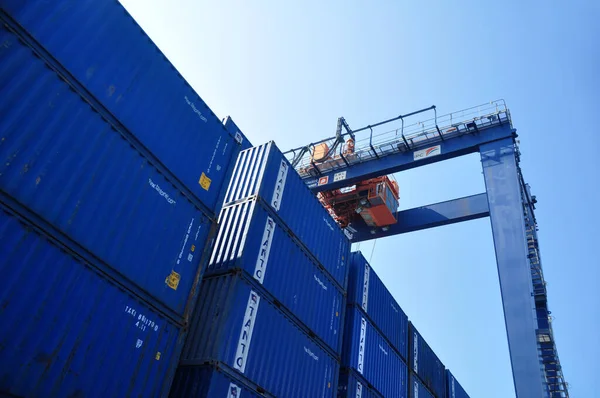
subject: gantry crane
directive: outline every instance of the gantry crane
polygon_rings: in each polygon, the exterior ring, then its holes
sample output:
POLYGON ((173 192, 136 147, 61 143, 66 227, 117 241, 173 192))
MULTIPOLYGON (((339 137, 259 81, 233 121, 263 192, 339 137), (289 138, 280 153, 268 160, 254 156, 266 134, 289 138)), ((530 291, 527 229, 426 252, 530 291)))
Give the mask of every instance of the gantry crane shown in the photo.
POLYGON ((352 243, 490 216, 515 390, 518 398, 563 398, 569 396, 556 349, 542 268, 537 235, 538 228, 534 212, 536 200, 525 182, 519 165, 520 157, 516 131, 513 127, 509 111, 502 100, 438 117, 436 106, 430 107, 352 131, 344 118, 339 119, 335 136, 286 152, 287 157, 313 192, 317 193, 323 203, 344 229, 352 243), (484 193, 398 212, 398 185, 387 176, 397 172, 469 154, 480 152, 486 189, 484 193), (433 113, 433 117, 423 122, 405 123, 412 116, 433 113), (377 128, 394 122, 400 127, 379 133, 377 128))

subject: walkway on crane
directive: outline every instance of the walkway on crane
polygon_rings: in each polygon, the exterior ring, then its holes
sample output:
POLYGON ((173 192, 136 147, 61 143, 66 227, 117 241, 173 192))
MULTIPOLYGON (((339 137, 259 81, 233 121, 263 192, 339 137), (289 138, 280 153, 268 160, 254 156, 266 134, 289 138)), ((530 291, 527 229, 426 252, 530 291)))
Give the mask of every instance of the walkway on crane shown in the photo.
MULTIPOLYGON (((323 174, 394 154, 413 151, 420 149, 424 150, 422 156, 436 155, 426 150, 436 151, 435 145, 446 140, 469 134, 475 134, 485 129, 507 123, 511 123, 510 114, 503 99, 437 117, 437 108, 433 106, 418 111, 403 115, 355 130, 351 130, 343 118, 338 121, 338 130, 335 136, 297 148, 287 151, 285 154, 302 178, 317 177, 323 174), (328 161, 315 162, 313 158, 317 148, 321 148, 323 143, 329 148, 328 161), (405 119, 427 112, 433 112, 433 118, 406 124, 405 119), (382 132, 374 132, 375 128, 397 121, 401 123, 400 127, 382 132), (350 140, 354 141, 354 152, 349 154, 344 143, 350 140), (368 133, 368 136, 357 137, 360 132, 368 133), (340 131, 342 126, 346 132, 340 131)), ((420 155, 416 152, 415 157, 420 155)))

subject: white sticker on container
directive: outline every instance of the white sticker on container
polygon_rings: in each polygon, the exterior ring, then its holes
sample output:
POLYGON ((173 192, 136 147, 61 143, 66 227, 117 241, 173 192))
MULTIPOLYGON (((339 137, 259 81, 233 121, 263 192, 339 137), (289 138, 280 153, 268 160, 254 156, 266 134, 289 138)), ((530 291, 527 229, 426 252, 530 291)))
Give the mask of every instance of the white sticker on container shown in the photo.
POLYGON ((365 263, 364 277, 362 293, 362 308, 366 313, 368 309, 368 301, 369 287, 370 267, 368 263, 365 263))
POLYGON ((280 165, 276 183, 275 186, 271 202, 271 206, 276 210, 274 211, 279 211, 282 200, 287 176, 288 168, 289 167, 285 160, 286 159, 281 159, 280 165))
POLYGON ((235 384, 234 383, 230 383, 228 392, 227 397, 228 398, 240 398, 241 394, 241 388, 235 384))
POLYGON ((250 347, 254 325, 260 300, 260 296, 251 289, 243 321, 235 357, 234 368, 244 373, 248 354, 250 347))
POLYGON ((243 138, 240 132, 238 131, 237 131, 234 136, 235 141, 239 144, 242 144, 243 140, 243 138))
POLYGON ((254 278, 262 284, 265 276, 268 260, 275 228, 275 224, 273 219, 268 216, 262 238, 258 256, 256 263, 254 274, 254 278))
POLYGON ((357 369, 362 375, 363 373, 364 360, 365 352, 365 348, 366 340, 365 342, 366 334, 366 321, 364 317, 361 317, 361 323, 360 336, 359 345, 358 360, 357 369))

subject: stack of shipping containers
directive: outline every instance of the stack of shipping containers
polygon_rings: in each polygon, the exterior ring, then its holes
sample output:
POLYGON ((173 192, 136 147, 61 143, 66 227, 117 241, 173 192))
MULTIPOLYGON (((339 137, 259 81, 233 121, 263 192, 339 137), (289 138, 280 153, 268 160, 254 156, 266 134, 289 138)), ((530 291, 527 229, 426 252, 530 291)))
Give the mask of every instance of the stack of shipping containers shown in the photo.
POLYGON ((409 353, 410 383, 411 397, 430 397, 441 398, 445 397, 446 391, 446 378, 445 367, 431 348, 411 322, 409 324, 409 353))
POLYGON ((283 397, 332 397, 336 395, 341 353, 346 281, 348 269, 349 240, 272 142, 242 152, 238 158, 219 219, 220 229, 204 280, 201 285, 198 302, 171 395, 204 397, 219 393, 248 391, 254 394, 283 397))
POLYGON ((460 384, 454 377, 452 373, 447 368, 446 373, 446 384, 447 388, 446 393, 446 398, 469 398, 469 396, 464 389, 460 384))
POLYGON ((339 385, 339 397, 381 397, 386 398, 399 397, 422 398, 469 398, 464 389, 445 368, 414 327, 382 281, 373 270, 361 252, 354 252, 350 255, 347 310, 344 334, 343 359, 339 385))
POLYGON ((212 396, 351 397, 469 398, 465 391, 438 359, 360 253, 351 254, 347 238, 273 143, 239 151, 250 146, 230 118, 223 125, 117 1, 35 1, 5 0, 0 9, 0 209, 0 325, 11 325, 0 329, 0 393, 12 396, 167 396, 177 368, 171 396, 212 396))
POLYGON ((408 318, 390 293, 359 251, 351 254, 348 288, 348 300, 344 336, 343 367, 341 372, 339 389, 341 397, 355 397, 360 395, 405 398, 407 394, 408 374, 406 362, 408 355, 408 318))
POLYGON ((176 368, 203 267, 208 260, 216 228, 216 216, 239 149, 241 135, 228 131, 116 1, 61 1, 43 2, 6 0, 0 8, 0 193, 0 304, 0 392, 12 396, 159 396, 167 394, 176 368))

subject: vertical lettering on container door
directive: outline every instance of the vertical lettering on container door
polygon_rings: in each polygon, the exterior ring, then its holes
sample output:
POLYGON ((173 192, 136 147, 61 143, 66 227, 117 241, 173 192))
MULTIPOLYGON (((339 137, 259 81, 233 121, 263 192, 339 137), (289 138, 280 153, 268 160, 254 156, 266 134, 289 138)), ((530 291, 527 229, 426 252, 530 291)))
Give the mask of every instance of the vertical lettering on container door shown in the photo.
POLYGON ((451 392, 451 398, 455 398, 455 380, 453 376, 452 375, 451 392))
POLYGON ((241 388, 235 384, 231 382, 229 386, 227 398, 240 398, 241 394, 241 388))
POLYGON ((251 290, 248 301, 238 342, 235 358, 234 368, 244 373, 246 365, 248 353, 250 348, 251 340, 257 312, 260 300, 260 296, 255 292, 251 290))
POLYGON ((268 216, 262 238, 258 256, 256 263, 254 274, 254 278, 263 284, 264 278, 266 271, 268 260, 272 242, 273 236, 275 229, 275 224, 273 219, 268 216))
POLYGON ((414 332, 413 335, 413 371, 418 374, 418 336, 416 332, 414 332))
POLYGON ((278 174, 274 190, 272 198, 271 205, 275 210, 275 211, 279 211, 282 199, 286 181, 288 169, 288 164, 282 158, 280 165, 278 174))
POLYGON ((364 277, 362 293, 362 308, 367 314, 368 304, 369 282, 370 271, 370 267, 367 263, 365 264, 364 277))
POLYGON ((364 317, 361 317, 360 336, 359 345, 358 360, 357 369, 362 375, 363 373, 364 361, 365 352, 366 336, 366 321, 364 317))
POLYGON ((414 379, 413 385, 413 389, 414 395, 413 393, 413 398, 418 398, 419 394, 418 382, 415 380, 414 379))
POLYGON ((356 398, 362 398, 362 394, 363 388, 362 384, 357 379, 356 390, 356 398))

